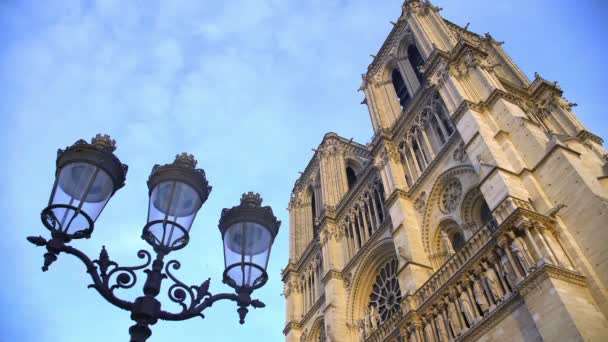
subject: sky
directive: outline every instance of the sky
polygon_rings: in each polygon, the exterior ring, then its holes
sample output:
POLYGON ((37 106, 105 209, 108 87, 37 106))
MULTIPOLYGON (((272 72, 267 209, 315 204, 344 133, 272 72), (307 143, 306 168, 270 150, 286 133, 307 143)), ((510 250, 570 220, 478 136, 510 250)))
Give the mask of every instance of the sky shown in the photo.
MULTIPOLYGON (((282 341, 285 309, 280 272, 288 261, 288 202, 292 186, 326 132, 331 131, 363 143, 369 142, 373 132, 359 87, 365 70, 401 12, 401 0, 312 0, 308 1, 264 0, 203 1, 199 0, 102 0, 28 1, 6 0, 0 2, 0 149, 6 161, 0 171, 0 213, 3 221, 0 245, 2 280, 0 287, 0 341, 119 341, 128 339, 129 314, 105 302, 94 290, 86 288, 90 281, 82 263, 65 254, 45 274, 40 270, 44 250, 25 242, 26 235, 50 236, 39 221, 39 213, 47 204, 54 178, 56 151, 82 138, 88 140, 97 133, 110 134, 117 142, 117 156, 130 167, 125 187, 116 193, 98 219, 92 239, 75 241, 71 244, 95 258, 104 244, 111 258, 126 266, 138 264, 137 251, 148 246, 139 237, 146 220, 148 200, 146 181, 153 164, 171 163, 178 152, 194 153, 214 189, 192 226, 190 245, 169 256, 182 261, 182 268, 174 273, 186 283, 196 285, 211 276, 211 293, 231 291, 220 282, 224 266, 221 238, 217 226, 221 209, 237 205, 242 192, 258 191, 283 223, 270 257, 268 285, 253 294, 268 305, 250 312, 245 325, 239 326, 234 302, 219 302, 205 312, 206 318, 177 323, 162 321, 153 326, 151 341, 282 341)), ((530 79, 535 71, 547 79, 559 81, 567 99, 580 105, 574 111, 590 130, 604 139, 608 137, 603 101, 608 93, 605 66, 608 3, 603 0, 572 1, 568 0, 435 0, 444 17, 479 34, 490 32, 496 39, 506 41, 504 48, 530 79)), ((140 296, 141 282, 133 290, 117 292, 128 300, 140 296)), ((159 298, 166 310, 174 310, 164 291, 159 298)))

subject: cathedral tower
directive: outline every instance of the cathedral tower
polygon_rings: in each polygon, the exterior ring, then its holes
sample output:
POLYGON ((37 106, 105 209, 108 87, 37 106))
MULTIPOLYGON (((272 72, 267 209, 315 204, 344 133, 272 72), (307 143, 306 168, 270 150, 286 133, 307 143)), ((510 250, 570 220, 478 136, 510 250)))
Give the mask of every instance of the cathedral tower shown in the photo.
POLYGON ((557 84, 537 76, 530 82, 491 35, 479 36, 440 17, 440 9, 423 0, 406 0, 398 20, 364 75, 361 87, 374 129, 373 142, 365 146, 331 133, 326 134, 292 192, 290 203, 290 259, 283 273, 287 309, 284 333, 288 342, 329 341, 416 341, 483 340, 535 341, 608 340, 608 228, 608 160, 602 139, 587 130, 572 112, 574 104, 567 102, 557 84))

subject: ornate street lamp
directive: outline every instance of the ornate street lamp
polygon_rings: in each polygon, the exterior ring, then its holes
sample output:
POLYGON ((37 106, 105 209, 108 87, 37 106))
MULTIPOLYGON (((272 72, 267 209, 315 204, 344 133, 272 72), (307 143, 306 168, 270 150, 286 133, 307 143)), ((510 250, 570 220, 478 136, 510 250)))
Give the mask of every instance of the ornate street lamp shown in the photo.
POLYGON ((136 255, 146 261, 141 265, 126 268, 110 260, 104 245, 97 260, 92 260, 81 251, 66 244, 73 239, 90 238, 97 218, 114 193, 124 185, 127 169, 114 154, 115 142, 108 135, 96 135, 90 144, 82 140, 58 152, 56 178, 48 205, 41 213, 41 219, 44 226, 51 231, 52 238, 48 240, 40 236, 26 238, 33 244, 46 247, 42 270, 46 271, 62 252, 76 256, 84 263, 94 283, 88 286, 95 288, 106 300, 118 307, 131 312, 131 318, 137 323, 129 328, 132 342, 145 342, 152 332, 149 327, 159 320, 180 321, 199 316, 204 318, 203 311, 217 301, 225 299, 237 302, 239 319, 242 325, 249 307, 260 308, 265 306, 262 302, 251 298, 252 291, 265 285, 268 278, 266 270, 272 244, 280 226, 270 207, 261 207, 262 199, 259 194, 249 193, 243 194, 240 205, 222 211, 219 226, 223 238, 226 269, 222 280, 236 292, 212 295, 209 291, 210 278, 206 280, 199 286, 188 286, 177 279, 170 271, 181 268, 179 261, 171 260, 165 264, 163 258, 171 252, 185 247, 189 243, 191 226, 197 213, 207 199, 211 190, 206 179, 204 170, 195 168, 197 163, 192 155, 184 154, 178 155, 172 164, 154 166, 148 181, 150 199, 147 224, 143 228, 142 238, 152 246, 156 256, 153 261, 149 251, 141 250, 136 255), (143 290, 144 295, 131 302, 118 298, 113 290, 132 288, 137 282, 136 271, 150 267, 144 271, 147 275, 143 290), (182 307, 181 312, 173 313, 162 310, 161 304, 155 297, 160 293, 162 281, 168 277, 173 283, 168 289, 168 298, 182 307))

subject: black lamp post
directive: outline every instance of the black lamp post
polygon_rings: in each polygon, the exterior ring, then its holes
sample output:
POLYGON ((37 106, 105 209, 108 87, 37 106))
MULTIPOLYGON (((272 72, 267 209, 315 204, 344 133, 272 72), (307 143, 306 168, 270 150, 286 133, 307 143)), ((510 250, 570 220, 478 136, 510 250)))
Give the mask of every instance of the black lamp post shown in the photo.
POLYGON ((48 240, 42 237, 28 237, 28 241, 38 246, 45 246, 43 272, 47 270, 61 252, 74 255, 84 263, 94 283, 88 286, 95 288, 106 300, 118 307, 131 312, 131 318, 137 323, 129 328, 132 342, 146 341, 152 332, 149 327, 159 320, 180 321, 199 316, 204 318, 203 311, 217 301, 225 299, 236 302, 238 306, 239 322, 243 324, 249 306, 258 308, 266 306, 260 301, 251 299, 252 292, 265 284, 268 278, 266 270, 271 247, 280 225, 269 206, 263 207, 260 195, 251 192, 243 194, 240 205, 222 211, 219 226, 224 242, 225 268, 223 282, 235 289, 235 293, 225 293, 213 295, 208 291, 210 279, 205 280, 200 286, 188 286, 177 279, 169 270, 181 268, 179 261, 170 259, 165 266, 164 257, 171 252, 185 247, 189 240, 190 229, 197 213, 207 199, 211 190, 206 179, 204 170, 195 168, 197 163, 192 155, 184 154, 178 155, 172 164, 154 166, 148 182, 150 200, 147 223, 143 229, 142 238, 152 246, 156 256, 153 261, 149 251, 141 250, 136 255, 146 261, 141 265, 126 268, 110 260, 104 245, 97 260, 92 260, 81 251, 66 244, 73 239, 90 238, 93 231, 95 221, 113 194, 124 185, 127 169, 113 153, 116 144, 108 135, 96 135, 90 144, 82 140, 58 152, 56 178, 48 205, 41 213, 41 221, 51 232, 52 239, 48 240), (135 271, 144 269, 147 276, 143 289, 144 295, 131 302, 119 298, 113 293, 117 289, 133 288, 137 281, 135 271), (175 313, 164 311, 156 297, 160 293, 162 281, 168 277, 173 283, 168 289, 168 298, 182 307, 181 312, 175 313))

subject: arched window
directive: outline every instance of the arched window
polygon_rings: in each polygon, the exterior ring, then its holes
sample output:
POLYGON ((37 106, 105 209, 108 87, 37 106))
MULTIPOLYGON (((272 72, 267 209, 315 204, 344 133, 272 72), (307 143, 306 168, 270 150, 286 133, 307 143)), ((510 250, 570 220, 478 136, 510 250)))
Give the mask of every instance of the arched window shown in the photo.
POLYGON ((440 226, 441 233, 440 233, 443 238, 447 237, 452 250, 451 252, 449 246, 445 246, 447 242, 443 242, 442 250, 449 253, 456 252, 465 245, 466 239, 464 234, 461 228, 455 221, 451 220, 445 220, 440 226))
POLYGON ((357 177, 354 170, 349 166, 347 167, 346 168, 346 173, 349 190, 355 185, 357 181, 357 177))
POLYGON ((318 233, 317 228, 315 224, 315 220, 317 216, 316 200, 315 193, 315 192, 311 186, 308 190, 310 194, 310 200, 311 212, 310 210, 313 235, 314 236, 316 237, 318 233))
POLYGON ((432 126, 436 136, 437 136, 439 141, 442 147, 445 143, 446 139, 443 134, 440 127, 439 126, 439 122, 438 122, 436 117, 434 115, 430 117, 431 126, 432 126))
POLYGON ((455 252, 456 252, 461 248, 463 247, 465 243, 465 239, 463 233, 458 229, 452 229, 448 234, 448 236, 452 244, 452 246, 455 252))
POLYGON ((449 117, 447 113, 447 111, 443 103, 439 94, 436 94, 435 97, 434 101, 433 106, 436 112, 437 113, 442 125, 445 129, 448 135, 451 136, 454 130, 449 117))
POLYGON ((480 215, 479 214, 480 218, 482 224, 485 224, 489 222, 493 218, 492 215, 491 211, 488 206, 484 199, 481 200, 480 215))
POLYGON ((393 85, 399 100, 400 105, 402 109, 406 107, 410 100, 410 96, 404 81, 398 69, 394 69, 391 76, 393 85))
POLYGON ((424 63, 424 61, 419 51, 416 46, 413 44, 408 47, 408 59, 415 73, 418 80, 422 85, 424 78, 422 74, 419 69, 424 63))
POLYGON ((424 159, 422 155, 422 152, 417 143, 416 140, 412 139, 412 148, 414 152, 416 160, 420 170, 424 170, 426 166, 425 167, 424 159))

